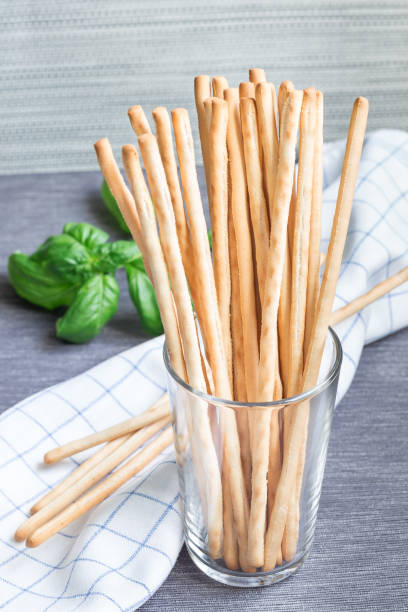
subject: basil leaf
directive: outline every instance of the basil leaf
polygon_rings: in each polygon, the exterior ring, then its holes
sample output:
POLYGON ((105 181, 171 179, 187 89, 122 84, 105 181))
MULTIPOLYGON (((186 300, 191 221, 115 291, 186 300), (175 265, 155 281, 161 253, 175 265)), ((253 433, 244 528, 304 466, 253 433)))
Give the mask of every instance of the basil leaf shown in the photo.
POLYGON ((33 261, 44 264, 47 264, 50 269, 61 276, 63 280, 72 283, 81 283, 88 279, 96 270, 96 260, 88 248, 83 245, 67 233, 49 237, 31 257, 33 261))
POLYGON ((56 328, 58 337, 73 343, 83 343, 88 341, 95 337, 106 323, 115 313, 117 309, 119 296, 119 287, 114 277, 109 275, 97 274, 86 281, 79 290, 73 302, 63 317, 57 320, 56 328))
POLYGON ((212 229, 208 230, 208 238, 211 251, 212 249, 213 243, 212 230, 210 230, 212 229))
POLYGON ((118 268, 122 267, 131 262, 142 261, 142 257, 139 249, 133 240, 121 240, 115 242, 101 245, 94 251, 98 258, 98 268, 101 272, 108 273, 113 273, 118 268))
POLYGON ((163 327, 161 321, 160 314, 152 284, 145 271, 140 269, 138 262, 135 265, 131 264, 126 265, 126 271, 128 280, 130 296, 138 312, 142 325, 147 332, 154 335, 158 335, 163 333, 163 327))
POLYGON ((13 253, 8 260, 8 270, 10 282, 18 295, 32 303, 50 310, 54 309, 61 306, 70 305, 74 299, 79 288, 79 284, 72 284, 60 278, 60 276, 54 273, 45 266, 34 261, 28 256, 22 253, 13 253))
POLYGON ((129 234, 130 232, 120 210, 114 197, 108 185, 104 179, 102 184, 101 191, 101 196, 107 208, 116 220, 117 223, 121 229, 125 232, 129 234))
POLYGON ((102 230, 88 223, 66 223, 62 232, 71 236, 83 245, 92 250, 104 243, 106 243, 109 238, 108 234, 102 230))

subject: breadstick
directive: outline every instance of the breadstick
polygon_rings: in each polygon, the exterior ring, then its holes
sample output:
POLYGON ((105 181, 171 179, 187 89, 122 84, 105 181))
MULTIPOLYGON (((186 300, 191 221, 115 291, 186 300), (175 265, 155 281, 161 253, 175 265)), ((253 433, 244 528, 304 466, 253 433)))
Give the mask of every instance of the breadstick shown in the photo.
POLYGON ((279 348, 279 359, 280 369, 283 387, 283 397, 289 397, 288 392, 289 374, 290 370, 289 353, 290 314, 291 304, 291 265, 288 241, 287 237, 284 258, 284 264, 278 313, 278 326, 279 348))
POLYGON ((143 469, 168 446, 172 443, 172 429, 169 427, 162 432, 150 443, 132 458, 110 476, 91 490, 86 493, 79 499, 38 529, 28 538, 26 543, 28 547, 36 547, 45 541, 78 518, 105 499, 143 469))
POLYGON ((408 266, 397 273, 382 281, 376 285, 366 293, 333 312, 331 316, 331 325, 334 325, 357 313, 373 302, 391 291, 402 284, 408 281, 408 266))
POLYGON ((236 89, 228 88, 225 92, 225 98, 228 104, 229 114, 227 132, 227 143, 229 159, 229 169, 231 180, 231 209, 235 236, 239 275, 239 284, 240 304, 242 321, 245 371, 247 401, 256 401, 257 395, 258 360, 259 356, 258 349, 257 326, 254 272, 252 254, 251 231, 247 193, 244 157, 240 123, 238 100, 238 93, 236 89))
POLYGON ((243 98, 250 97, 255 98, 255 87, 254 83, 250 82, 241 82, 239 85, 239 98, 243 98))
MULTIPOLYGON (((126 210, 126 216, 124 219, 136 243, 144 257, 145 253, 139 218, 137 214, 132 196, 124 181, 119 169, 114 158, 111 146, 107 138, 102 138, 94 144, 94 146, 99 164, 103 175, 120 209, 126 210)), ((147 266, 146 270, 150 277, 150 272, 147 266)))
POLYGON ((183 352, 179 334, 177 316, 169 283, 166 265, 162 251, 159 236, 157 230, 153 206, 140 164, 136 148, 131 145, 125 145, 122 150, 123 163, 134 198, 145 240, 147 254, 152 272, 152 280, 156 297, 159 307, 165 333, 167 349, 171 363, 177 374, 184 379, 186 374, 183 352))
MULTIPOLYGON (((302 387, 302 391, 307 391, 315 385, 319 370, 328 328, 347 232, 358 169, 364 139, 368 110, 368 101, 360 96, 355 101, 351 118, 337 201, 324 273, 313 324, 310 341, 306 356, 302 387)), ((281 475, 275 498, 274 506, 266 535, 264 571, 271 571, 275 566, 277 557, 279 553, 287 514, 287 501, 296 483, 298 468, 303 469, 303 461, 299 461, 299 450, 303 448, 303 439, 307 435, 308 413, 308 401, 296 407, 290 432, 288 452, 284 455, 281 475)))
POLYGON ((142 107, 139 105, 135 105, 128 109, 128 116, 132 126, 137 136, 147 133, 151 133, 151 130, 149 124, 142 107))
POLYGON ((201 146, 207 189, 207 193, 209 192, 210 170, 209 148, 208 137, 207 123, 204 106, 204 101, 211 96, 211 88, 210 77, 207 75, 200 75, 195 77, 194 86, 195 99, 198 121, 201 146))
POLYGON ((190 221, 190 225, 194 254, 196 273, 200 280, 200 288, 204 320, 200 321, 202 325, 207 352, 214 379, 216 396, 227 399, 231 398, 231 388, 229 382, 219 315, 217 306, 216 291, 211 262, 211 256, 207 236, 207 232, 196 171, 192 135, 187 111, 183 109, 174 109, 172 113, 173 124, 180 169, 181 178, 186 206, 190 221))
POLYGON ((224 92, 228 87, 228 82, 226 78, 222 76, 214 76, 212 82, 213 94, 214 96, 219 98, 224 99, 224 92))
MULTIPOLYGON (((234 400, 241 402, 246 402, 246 390, 244 361, 242 321, 240 303, 239 278, 235 236, 231 211, 228 218, 229 242, 230 272, 231 278, 231 328, 233 359, 233 368, 234 400)), ((241 451, 241 459, 248 502, 250 500, 251 490, 251 463, 249 433, 248 412, 243 408, 237 411, 236 418, 241 451)))
POLYGON ((311 208, 310 229, 309 256, 307 290, 306 314, 304 348, 305 355, 310 339, 311 328, 320 286, 320 268, 322 264, 320 251, 321 231, 321 209, 322 203, 323 169, 322 159, 323 153, 323 95, 320 91, 316 91, 316 112, 315 135, 313 182, 312 204, 311 208))
POLYGON ((103 478, 116 467, 125 459, 135 452, 141 445, 157 433, 161 429, 170 422, 170 415, 144 428, 135 433, 131 436, 113 452, 104 459, 94 468, 87 473, 79 480, 39 511, 34 514, 21 524, 15 533, 15 540, 22 541, 28 537, 37 529, 43 525, 74 501, 103 478))
POLYGON ((244 149, 246 173, 249 197, 252 226, 254 234, 257 272, 261 301, 263 298, 264 277, 269 246, 267 205, 265 200, 262 181, 263 177, 260 153, 260 144, 258 140, 258 127, 255 101, 251 98, 241 98, 240 103, 241 125, 244 149))
POLYGON ((252 68, 250 69, 249 70, 249 81, 253 83, 255 85, 259 83, 267 81, 266 80, 266 78, 264 69, 258 68, 252 68))
MULTIPOLYGON (((174 109, 172 113, 181 177, 187 210, 189 215, 193 246, 195 250, 195 262, 200 280, 204 321, 203 329, 217 396, 227 399, 232 397, 220 326, 215 287, 205 221, 203 213, 200 193, 196 173, 192 135, 187 111, 183 109, 174 109)), ((240 549, 244 551, 243 547, 246 536, 246 517, 244 481, 240 461, 240 449, 235 417, 228 409, 225 413, 224 460, 225 466, 228 476, 240 549)), ((242 559, 245 559, 246 553, 242 552, 242 559)))
POLYGON ((175 218, 176 226, 183 258, 184 267, 188 270, 190 259, 190 236, 185 214, 183 198, 178 177, 177 168, 177 163, 174 150, 172 137, 170 116, 164 107, 157 107, 151 112, 155 123, 157 140, 170 194, 175 218))
POLYGON ((226 138, 228 115, 227 103, 223 100, 215 98, 212 101, 212 117, 210 133, 210 157, 211 161, 210 180, 210 200, 212 204, 213 257, 214 279, 216 288, 225 355, 227 360, 229 378, 232 385, 232 359, 230 310, 231 292, 230 267, 228 245, 228 168, 226 138))
MULTIPOLYGON (((289 364, 290 362, 288 389, 288 398, 300 392, 302 382, 303 364, 303 350, 308 270, 308 263, 310 228, 310 220, 314 167, 314 156, 316 105, 316 93, 313 88, 304 90, 300 122, 299 155, 297 193, 294 218, 291 268, 292 272, 289 351, 289 364)), ((297 538, 296 527, 298 523, 297 518, 298 500, 294 489, 289 503, 287 524, 282 544, 283 555, 286 561, 290 561, 296 552, 297 538)), ((291 427, 291 412, 289 409, 285 425, 286 430, 291 427)), ((285 435, 287 441, 289 436, 285 435)))
POLYGON ((319 268, 321 268, 325 262, 326 258, 326 253, 321 252, 320 254, 319 261, 319 268))
POLYGON ((265 180, 269 211, 269 218, 271 219, 273 215, 272 211, 275 181, 278 163, 278 139, 276 121, 276 94, 274 86, 270 83, 261 82, 256 85, 255 92, 257 115, 262 147, 265 172, 265 180))
POLYGON ((229 482, 228 475, 223 473, 223 498, 224 536, 223 551, 224 561, 227 567, 232 570, 236 570, 239 569, 239 559, 238 542, 234 526, 232 505, 232 501, 229 482))
POLYGON ((288 397, 292 396, 299 392, 303 367, 303 349, 308 271, 308 263, 311 207, 314 167, 314 154, 316 106, 316 93, 314 89, 310 88, 304 91, 300 121, 299 152, 297 187, 294 221, 291 266, 291 302, 290 325, 289 358, 290 367, 288 389, 288 397))
POLYGON ((122 436, 141 428, 169 415, 169 407, 168 398, 167 394, 159 399, 156 403, 147 410, 142 413, 113 426, 109 427, 102 431, 91 434, 79 439, 72 441, 48 451, 44 457, 44 463, 51 464, 90 448, 122 436))
MULTIPOLYGON (((197 338, 194 318, 186 279, 182 263, 171 200, 165 177, 164 171, 155 137, 149 133, 139 137, 139 143, 146 170, 153 201, 156 209, 160 230, 161 243, 166 254, 167 267, 175 301, 189 384, 194 388, 206 392, 205 381, 201 365, 201 356, 197 338)), ((217 457, 213 442, 207 412, 197 399, 197 405, 192 407, 193 418, 196 424, 195 431, 199 440, 207 475, 207 488, 209 553, 214 559, 222 554, 222 501, 221 480, 217 457)))
POLYGON ((35 503, 30 510, 30 513, 33 514, 48 505, 48 503, 55 499, 83 476, 100 463, 103 459, 109 455, 120 446, 129 438, 131 434, 128 434, 107 443, 98 451, 82 463, 62 481, 35 503))
POLYGON ((259 387, 258 401, 270 401, 273 396, 274 384, 274 377, 270 375, 275 369, 277 362, 276 350, 274 350, 277 322, 277 316, 284 263, 286 240, 286 228, 290 201, 292 190, 292 183, 295 160, 297 133, 303 92, 295 90, 288 95, 283 111, 283 126, 279 149, 279 161, 273 209, 274 215, 271 225, 270 250, 269 254, 265 288, 265 302, 266 306, 263 310, 263 315, 260 354, 259 387))
POLYGON ((279 88, 278 95, 278 106, 279 120, 278 124, 279 130, 279 136, 281 136, 282 125, 283 113, 283 109, 286 101, 289 94, 295 90, 294 85, 290 80, 286 80, 281 83, 279 88))
MULTIPOLYGON (((303 92, 295 91, 289 95, 284 107, 283 129, 280 144, 280 154, 273 210, 275 215, 271 221, 270 250, 266 277, 261 335, 259 370, 259 390, 257 396, 259 402, 269 401, 273 399, 275 380, 275 370, 278 365, 278 357, 276 351, 277 318, 284 259, 284 252, 286 240, 286 228, 291 191, 299 117, 303 92)), ((252 449, 252 495, 250 521, 250 532, 252 536, 251 560, 258 567, 264 563, 264 539, 267 498, 266 478, 268 466, 269 442, 269 419, 266 426, 260 418, 256 426, 256 443, 252 449)))

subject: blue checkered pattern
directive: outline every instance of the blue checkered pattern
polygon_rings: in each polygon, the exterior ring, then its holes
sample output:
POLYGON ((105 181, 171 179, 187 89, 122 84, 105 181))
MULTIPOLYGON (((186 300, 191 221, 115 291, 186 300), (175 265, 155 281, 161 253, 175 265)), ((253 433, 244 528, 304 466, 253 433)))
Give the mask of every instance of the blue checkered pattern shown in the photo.
MULTIPOLYGON (((145 409, 165 391, 165 375, 161 355, 162 339, 158 338, 112 358, 80 376, 36 394, 7 411, 0 420, 0 606, 9 611, 133 610, 146 601, 165 579, 173 567, 182 543, 182 526, 180 502, 174 457, 171 450, 165 452, 150 466, 96 508, 37 549, 27 549, 13 541, 12 535, 20 522, 26 517, 33 502, 63 478, 92 450, 48 468, 41 463, 44 453, 56 445, 105 427, 145 409)), ((339 307, 408 264, 408 134, 396 131, 380 131, 367 136, 358 178, 352 217, 338 288, 335 307, 339 307)), ((404 285, 337 327, 345 354, 339 388, 339 399, 345 393, 355 373, 364 344, 397 330, 408 324, 408 286, 404 285)), ((345 142, 336 142, 325 146, 323 229, 323 251, 327 245, 335 204, 345 142)))

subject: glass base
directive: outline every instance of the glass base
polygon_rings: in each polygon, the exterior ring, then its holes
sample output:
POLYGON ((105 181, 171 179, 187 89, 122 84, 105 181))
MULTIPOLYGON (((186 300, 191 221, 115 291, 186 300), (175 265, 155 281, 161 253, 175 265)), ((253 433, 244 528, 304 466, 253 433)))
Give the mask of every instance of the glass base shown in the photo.
POLYGON ((270 572, 245 573, 241 571, 230 570, 218 562, 213 560, 201 550, 197 548, 190 542, 186 541, 186 546, 191 559, 198 568, 205 574, 216 581, 229 586, 244 588, 254 588, 273 585, 291 576, 301 568, 308 555, 308 551, 300 557, 296 557, 292 562, 277 567, 270 572))

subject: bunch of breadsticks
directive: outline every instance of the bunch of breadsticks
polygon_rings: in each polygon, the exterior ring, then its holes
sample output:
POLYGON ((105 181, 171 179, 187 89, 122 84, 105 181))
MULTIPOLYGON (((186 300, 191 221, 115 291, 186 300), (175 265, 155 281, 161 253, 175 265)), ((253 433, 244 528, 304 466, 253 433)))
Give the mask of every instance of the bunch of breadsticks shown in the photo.
MULTIPOLYGON (((145 264, 155 289, 165 331, 168 353, 175 372, 196 390, 208 392, 222 399, 256 403, 291 397, 315 386, 328 329, 349 219, 368 112, 368 101, 358 97, 352 112, 333 228, 322 279, 320 283, 320 222, 322 195, 323 95, 312 87, 300 92, 288 81, 281 84, 277 97, 273 85, 267 82, 261 69, 250 70, 250 81, 232 89, 222 76, 211 80, 204 75, 195 79, 195 94, 213 238, 213 251, 211 255, 196 168, 190 121, 186 110, 177 108, 169 115, 162 106, 152 111, 157 135, 153 134, 141 107, 131 107, 129 117, 136 133, 147 177, 146 184, 137 150, 133 145, 123 146, 123 162, 130 188, 126 187, 105 138, 95 145, 100 166, 144 258, 145 264), (295 164, 298 140, 299 152, 297 169, 295 164)), ((299 504, 308 420, 308 405, 299 405, 282 425, 275 410, 225 411, 222 469, 217 459, 208 413, 197 408, 192 428, 191 452, 204 451, 206 460, 197 467, 197 480, 202 482, 210 556, 224 558, 227 567, 248 572, 261 568, 267 571, 295 556, 298 536, 299 504)))
MULTIPOLYGON (((140 105, 129 108, 129 118, 136 133, 147 176, 147 184, 135 146, 123 146, 123 162, 130 189, 126 186, 106 138, 94 144, 100 167, 142 255, 159 304, 170 362, 176 373, 194 388, 226 400, 257 404, 294 396, 315 386, 329 323, 338 323, 408 279, 408 267, 331 315, 332 306, 348 225, 369 107, 365 98, 356 99, 351 118, 331 238, 327 254, 320 254, 320 221, 322 198, 323 94, 311 88, 298 92, 289 80, 282 83, 277 94, 261 69, 250 69, 248 81, 230 89, 225 77, 198 76, 195 81, 195 94, 214 249, 210 252, 197 173, 188 111, 175 108, 170 116, 164 107, 154 109, 155 136, 140 105), (320 268, 325 262, 324 273, 320 283, 320 268), (296 169, 297 141, 300 147, 296 169)), ((207 403, 192 399, 188 419, 189 442, 174 437, 177 459, 181 464, 187 445, 192 456, 208 537, 208 554, 214 558, 223 558, 228 568, 252 572, 259 568, 271 570, 278 564, 292 560, 296 552, 299 524, 299 507, 308 425, 308 403, 304 402, 281 418, 276 410, 255 409, 223 410, 223 460, 218 457, 207 403)), ((167 394, 146 412, 109 429, 68 443, 47 453, 44 459, 49 464, 98 444, 107 443, 33 506, 32 515, 18 528, 15 538, 35 547, 118 489, 157 456, 171 441, 169 408, 167 394)))

